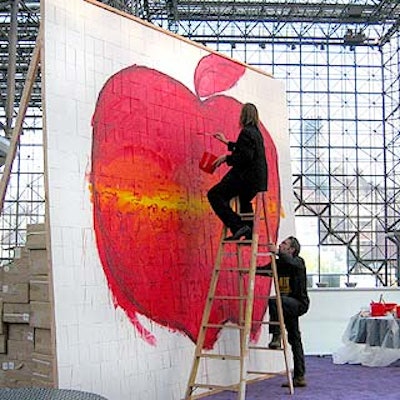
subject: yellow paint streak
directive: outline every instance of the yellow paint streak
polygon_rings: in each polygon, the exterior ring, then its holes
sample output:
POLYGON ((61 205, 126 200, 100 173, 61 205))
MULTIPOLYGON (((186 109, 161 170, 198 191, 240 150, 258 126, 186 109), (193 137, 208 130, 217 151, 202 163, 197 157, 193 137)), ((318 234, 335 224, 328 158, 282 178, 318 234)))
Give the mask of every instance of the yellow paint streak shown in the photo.
POLYGON ((208 203, 202 202, 200 200, 191 198, 189 202, 187 200, 183 195, 180 195, 178 191, 165 193, 156 193, 152 196, 138 195, 129 190, 118 189, 110 187, 96 185, 96 189, 95 192, 100 200, 101 207, 106 207, 111 204, 114 203, 118 210, 124 212, 133 212, 145 208, 145 209, 154 208, 162 210, 165 212, 181 212, 190 210, 191 214, 196 213, 200 214, 210 210, 208 203))
MULTIPOLYGON (((170 212, 184 212, 190 210, 191 213, 201 214, 210 211, 210 207, 208 202, 202 202, 198 199, 191 198, 189 202, 184 196, 179 194, 179 190, 175 189, 176 195, 171 192, 161 194, 156 192, 154 196, 146 196, 134 194, 131 190, 125 190, 97 184, 94 191, 92 183, 89 186, 93 198, 96 193, 100 201, 101 207, 106 207, 111 204, 114 203, 119 211, 128 213, 137 211, 144 208, 155 208, 170 212)), ((267 213, 273 215, 277 213, 277 202, 270 202, 267 207, 267 213)), ((282 205, 280 211, 280 217, 285 218, 286 214, 282 205)))

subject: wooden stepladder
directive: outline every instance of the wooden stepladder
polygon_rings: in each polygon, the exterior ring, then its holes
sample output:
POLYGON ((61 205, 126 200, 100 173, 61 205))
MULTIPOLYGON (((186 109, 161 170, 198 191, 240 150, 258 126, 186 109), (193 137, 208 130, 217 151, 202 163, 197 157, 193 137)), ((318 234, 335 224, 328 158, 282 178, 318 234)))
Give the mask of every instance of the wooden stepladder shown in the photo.
MULTIPOLYGON (((281 297, 280 295, 275 253, 270 252, 270 232, 268 228, 266 192, 260 192, 256 195, 254 214, 241 214, 242 220, 253 220, 252 240, 226 240, 227 228, 223 228, 222 234, 214 266, 204 310, 193 362, 184 400, 194 400, 205 395, 227 390, 237 392, 237 400, 245 400, 247 383, 257 377, 262 379, 277 374, 266 371, 252 371, 248 369, 250 351, 283 351, 287 379, 289 384, 290 395, 294 392, 293 383, 289 363, 289 355, 287 337, 284 322, 281 297), (253 308, 255 297, 255 287, 257 263, 261 257, 269 257, 271 261, 272 284, 274 289, 278 314, 278 322, 266 321, 253 321, 253 308), (225 385, 204 382, 198 377, 200 364, 207 361, 211 362, 215 360, 225 360, 236 361, 239 372, 239 380, 233 384, 225 385), (222 329, 227 327, 239 330, 240 345, 239 354, 217 354, 203 350, 206 336, 208 329, 222 329), (272 324, 279 325, 282 337, 282 347, 278 349, 271 349, 266 345, 262 346, 250 344, 250 336, 252 325, 257 322, 261 324, 272 324), (210 323, 210 317, 216 299, 220 304, 224 301, 237 301, 239 305, 239 311, 238 324, 232 325, 210 323), (226 296, 217 295, 217 286, 220 278, 223 273, 237 273, 239 282, 237 294, 226 296), (235 246, 236 265, 225 261, 232 255, 232 246, 235 246), (260 239, 260 229, 265 224, 265 244, 260 239), (246 245, 250 250, 250 255, 243 256, 246 245)), ((265 296, 266 303, 271 296, 265 296)))

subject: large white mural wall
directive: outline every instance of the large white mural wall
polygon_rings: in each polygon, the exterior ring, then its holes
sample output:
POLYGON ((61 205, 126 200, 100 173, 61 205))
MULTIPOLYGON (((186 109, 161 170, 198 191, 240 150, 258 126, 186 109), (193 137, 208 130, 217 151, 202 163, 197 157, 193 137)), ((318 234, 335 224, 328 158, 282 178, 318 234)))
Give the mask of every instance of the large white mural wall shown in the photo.
MULTIPOLYGON (((79 389, 100 394, 111 400, 177 400, 184 395, 222 223, 212 213, 206 197, 207 191, 226 171, 225 165, 212 175, 199 170, 199 160, 205 150, 218 155, 226 153, 226 148, 209 134, 221 131, 233 142, 239 133, 239 114, 242 103, 253 102, 259 110, 269 166, 268 208, 271 238, 277 241, 294 232, 289 145, 283 84, 268 75, 222 56, 153 26, 90 1, 78 0, 43 0, 42 5, 44 44, 42 56, 47 197, 47 216, 50 229, 54 296, 58 383, 61 388, 79 389)), ((208 349, 239 348, 235 333, 216 332, 207 337, 205 345, 208 349)), ((223 383, 232 380, 235 369, 227 365, 203 367, 202 375, 223 383)), ((216 322, 237 320, 236 305, 228 304, 212 316, 216 322)), ((266 331, 259 329, 252 332, 252 340, 267 341, 266 331)), ((268 360, 270 369, 283 369, 282 359, 268 360)), ((262 318, 266 309, 265 302, 255 304, 255 313, 262 318)), ((227 278, 221 282, 222 291, 230 292, 233 279, 227 278)), ((257 289, 269 288, 267 278, 258 278, 257 289)))

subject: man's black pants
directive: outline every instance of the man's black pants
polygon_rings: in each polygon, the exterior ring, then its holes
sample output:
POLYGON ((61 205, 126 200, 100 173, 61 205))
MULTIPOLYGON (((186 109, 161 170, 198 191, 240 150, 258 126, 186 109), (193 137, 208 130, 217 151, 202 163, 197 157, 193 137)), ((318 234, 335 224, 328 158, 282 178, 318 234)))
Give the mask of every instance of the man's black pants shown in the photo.
MULTIPOLYGON (((305 367, 304 354, 300 331, 299 328, 299 317, 305 313, 301 304, 298 300, 287 296, 281 296, 284 319, 285 324, 288 336, 288 341, 292 348, 294 369, 294 378, 298 378, 304 376, 305 372, 305 367)), ((269 299, 269 309, 270 321, 279 321, 278 317, 276 299, 269 299)), ((279 326, 273 325, 269 325, 269 332, 273 334, 279 334, 280 330, 279 326)))

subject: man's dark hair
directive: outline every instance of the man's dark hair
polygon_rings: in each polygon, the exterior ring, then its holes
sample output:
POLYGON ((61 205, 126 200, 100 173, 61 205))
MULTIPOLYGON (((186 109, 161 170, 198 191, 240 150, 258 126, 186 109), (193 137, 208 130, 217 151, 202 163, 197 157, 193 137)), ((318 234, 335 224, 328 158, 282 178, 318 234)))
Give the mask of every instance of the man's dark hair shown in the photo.
POLYGON ((300 252, 301 248, 300 244, 297 238, 296 238, 292 236, 291 235, 288 239, 290 240, 290 245, 294 250, 293 256, 298 256, 300 252))

